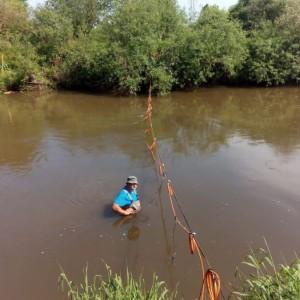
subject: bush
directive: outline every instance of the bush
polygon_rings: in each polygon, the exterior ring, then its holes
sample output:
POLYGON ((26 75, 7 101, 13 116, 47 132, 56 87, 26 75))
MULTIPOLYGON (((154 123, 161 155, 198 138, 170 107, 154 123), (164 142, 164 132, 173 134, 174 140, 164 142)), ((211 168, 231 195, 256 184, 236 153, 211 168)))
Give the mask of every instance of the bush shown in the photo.
POLYGON ((6 69, 0 74, 0 89, 13 90, 17 90, 21 89, 29 82, 31 77, 33 74, 38 75, 40 69, 37 63, 36 55, 33 46, 29 43, 24 41, 17 36, 3 47, 2 48, 0 44, 0 50, 4 55, 6 69))
POLYGON ((299 50, 299 45, 289 43, 284 36, 279 33, 277 28, 273 24, 265 22, 267 23, 262 24, 260 30, 253 30, 249 35, 248 42, 249 56, 239 77, 242 78, 247 82, 266 86, 279 85, 290 83, 296 83, 300 75, 300 70, 299 65, 300 57, 297 53, 299 50))
POLYGON ((186 32, 183 39, 184 41, 180 46, 180 59, 177 64, 178 82, 180 87, 189 86, 198 86, 207 83, 216 83, 222 81, 230 82, 235 76, 238 69, 240 68, 247 56, 246 39, 244 33, 237 22, 230 19, 228 13, 215 6, 205 6, 202 10, 196 22, 186 32))
POLYGON ((109 49, 113 56, 113 61, 117 62, 116 67, 114 72, 117 80, 117 87, 120 91, 131 94, 139 93, 148 89, 150 81, 152 84, 154 92, 163 93, 169 92, 172 88, 175 80, 172 65, 177 58, 176 47, 177 49, 178 33, 182 30, 185 21, 174 0, 167 0, 163 1, 157 0, 144 0, 132 1, 126 0, 117 5, 113 14, 108 17, 102 25, 102 30, 106 38, 109 49))

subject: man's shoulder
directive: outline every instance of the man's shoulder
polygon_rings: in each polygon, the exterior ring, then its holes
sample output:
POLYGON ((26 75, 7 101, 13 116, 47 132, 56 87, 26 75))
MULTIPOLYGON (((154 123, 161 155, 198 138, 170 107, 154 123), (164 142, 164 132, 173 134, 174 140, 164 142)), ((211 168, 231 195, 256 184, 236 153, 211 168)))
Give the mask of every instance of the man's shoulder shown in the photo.
POLYGON ((121 188, 118 194, 119 196, 123 195, 127 195, 128 191, 127 193, 126 189, 122 188, 122 190, 121 188))
POLYGON ((125 190, 123 189, 125 188, 122 188, 117 195, 114 200, 115 203, 119 203, 120 201, 120 205, 127 197, 127 194, 125 190))

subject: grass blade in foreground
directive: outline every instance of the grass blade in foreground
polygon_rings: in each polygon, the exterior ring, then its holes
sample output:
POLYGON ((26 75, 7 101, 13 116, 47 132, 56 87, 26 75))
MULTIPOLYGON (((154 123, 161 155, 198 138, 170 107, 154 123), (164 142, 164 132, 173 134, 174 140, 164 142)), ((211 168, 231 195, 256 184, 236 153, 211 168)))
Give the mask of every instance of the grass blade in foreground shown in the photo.
POLYGON ((159 281, 157 276, 154 274, 151 288, 146 289, 144 280, 140 277, 136 280, 128 270, 124 281, 119 274, 112 274, 111 270, 107 265, 107 278, 104 279, 102 276, 96 275, 91 282, 88 278, 88 272, 87 267, 84 271, 84 277, 83 282, 76 286, 67 276, 65 272, 60 273, 58 281, 60 289, 66 291, 68 299, 73 300, 140 300, 168 300, 175 299, 175 295, 169 292, 163 281, 159 281))
POLYGON ((236 274, 239 281, 240 288, 233 292, 230 299, 249 300, 269 300, 273 299, 280 300, 300 300, 300 260, 298 259, 290 265, 279 265, 276 270, 275 264, 271 256, 271 254, 263 249, 259 249, 247 256, 243 264, 250 268, 251 272, 246 275, 239 270, 238 269, 236 274))

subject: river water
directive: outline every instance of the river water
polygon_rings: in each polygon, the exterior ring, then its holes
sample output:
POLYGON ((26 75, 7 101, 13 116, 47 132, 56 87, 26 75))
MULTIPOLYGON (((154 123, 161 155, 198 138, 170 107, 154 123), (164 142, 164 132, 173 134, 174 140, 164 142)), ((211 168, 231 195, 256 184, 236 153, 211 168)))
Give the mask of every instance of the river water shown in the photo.
MULTIPOLYGON (((155 271, 171 290, 177 288, 179 297, 194 299, 199 291, 200 272, 197 259, 189 254, 186 236, 174 225, 165 185, 161 186, 145 143, 145 124, 142 115, 146 108, 146 97, 127 98, 69 92, 53 92, 4 95, 0 96, 0 284, 1 298, 12 300, 62 299, 62 295, 57 289, 57 277, 62 267, 76 283, 82 278, 82 271, 88 263, 89 274, 105 274, 105 262, 116 272, 125 272, 127 268, 135 274, 143 274, 148 283, 155 271), (125 221, 113 214, 110 208, 112 200, 128 175, 136 175, 141 183, 139 187, 143 210, 137 217, 125 221)), ((265 237, 277 262, 291 262, 300 251, 299 227, 300 228, 300 88, 236 89, 219 87, 188 92, 178 92, 164 97, 154 98, 153 123, 163 161, 187 216, 211 264, 219 273, 226 284, 232 280, 236 265, 253 249, 263 246, 265 237)))

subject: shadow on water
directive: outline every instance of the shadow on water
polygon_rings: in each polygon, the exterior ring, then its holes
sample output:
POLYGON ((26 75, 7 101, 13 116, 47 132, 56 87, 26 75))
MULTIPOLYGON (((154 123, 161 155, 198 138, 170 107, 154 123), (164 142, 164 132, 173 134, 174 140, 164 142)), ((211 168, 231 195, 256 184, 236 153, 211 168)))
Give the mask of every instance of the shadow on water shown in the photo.
POLYGON ((110 203, 106 203, 102 208, 101 213, 102 217, 112 219, 110 218, 114 218, 114 220, 117 216, 116 214, 112 209, 112 204, 110 203))

